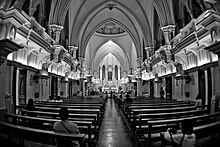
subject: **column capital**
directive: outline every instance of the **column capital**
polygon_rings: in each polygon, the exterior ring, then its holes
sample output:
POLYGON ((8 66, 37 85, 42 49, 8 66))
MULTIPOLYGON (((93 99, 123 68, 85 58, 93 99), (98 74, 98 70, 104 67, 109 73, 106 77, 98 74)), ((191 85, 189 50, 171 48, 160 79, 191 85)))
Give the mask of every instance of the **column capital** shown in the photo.
POLYGON ((161 27, 161 30, 164 32, 170 32, 174 30, 175 30, 176 26, 174 25, 169 25, 161 27))
POLYGON ((49 30, 50 29, 55 32, 59 32, 60 33, 63 28, 63 26, 55 24, 50 24, 49 26, 49 30))
POLYGON ((70 51, 74 51, 78 50, 78 47, 76 46, 70 45, 68 46, 70 51))
POLYGON ((150 46, 143 48, 147 51, 152 51, 154 47, 153 46, 150 46))

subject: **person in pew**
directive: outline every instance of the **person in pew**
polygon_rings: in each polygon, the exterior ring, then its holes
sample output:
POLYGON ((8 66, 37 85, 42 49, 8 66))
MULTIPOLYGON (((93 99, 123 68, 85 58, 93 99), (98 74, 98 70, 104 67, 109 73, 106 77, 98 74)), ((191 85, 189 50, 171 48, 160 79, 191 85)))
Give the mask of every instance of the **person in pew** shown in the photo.
POLYGON ((164 87, 161 87, 160 92, 160 98, 164 99, 165 97, 164 96, 165 92, 163 88, 164 87))
MULTIPOLYGON (((31 97, 29 100, 28 98, 28 103, 26 109, 26 110, 31 111, 36 111, 36 109, 34 105, 34 101, 31 97)), ((36 115, 32 113, 29 114, 29 113, 26 114, 29 116, 35 117, 36 115)))
POLYGON ((119 96, 119 106, 121 106, 122 105, 123 97, 121 93, 119 96))
MULTIPOLYGON (((28 98, 28 103, 26 108, 25 109, 29 111, 36 111, 36 109, 34 105, 34 101, 31 97, 29 100, 28 98)), ((23 122, 19 122, 21 123, 21 125, 34 127, 38 127, 39 125, 40 124, 34 121, 31 121, 27 120, 23 122)), ((27 112, 26 115, 32 117, 37 117, 37 115, 36 114, 27 112)))
POLYGON ((197 110, 201 110, 202 108, 202 100, 200 95, 198 94, 196 97, 196 101, 195 105, 197 108, 197 110))
MULTIPOLYGON (((80 133, 78 127, 75 123, 73 123, 68 120, 69 114, 68 108, 66 107, 61 107, 59 111, 59 116, 61 120, 62 121, 55 122, 53 128, 55 132, 69 133, 78 134, 80 133)), ((57 139, 56 142, 57 143, 57 147, 79 147, 79 145, 78 141, 61 140, 57 139)))
POLYGON ((193 123, 194 122, 185 120, 186 121, 181 122, 180 126, 180 130, 177 130, 173 128, 168 128, 166 132, 163 134, 162 138, 163 146, 165 145, 169 145, 175 147, 195 147, 196 140, 196 136, 193 132, 193 123))
POLYGON ((130 97, 130 93, 128 92, 126 95, 126 99, 124 100, 123 105, 126 106, 132 103, 133 103, 133 99, 130 97))
POLYGON ((62 101, 61 96, 57 96, 56 102, 63 102, 63 99, 62 101))

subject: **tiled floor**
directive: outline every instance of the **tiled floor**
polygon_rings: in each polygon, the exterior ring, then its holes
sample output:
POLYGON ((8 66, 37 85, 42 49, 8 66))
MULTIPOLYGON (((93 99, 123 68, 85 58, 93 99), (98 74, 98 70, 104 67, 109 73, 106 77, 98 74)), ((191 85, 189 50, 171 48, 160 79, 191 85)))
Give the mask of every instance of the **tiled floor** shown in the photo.
POLYGON ((104 117, 101 128, 100 127, 99 139, 97 143, 96 147, 136 147, 136 143, 134 138, 132 135, 132 133, 126 125, 113 99, 109 98, 108 98, 105 112, 104 117))

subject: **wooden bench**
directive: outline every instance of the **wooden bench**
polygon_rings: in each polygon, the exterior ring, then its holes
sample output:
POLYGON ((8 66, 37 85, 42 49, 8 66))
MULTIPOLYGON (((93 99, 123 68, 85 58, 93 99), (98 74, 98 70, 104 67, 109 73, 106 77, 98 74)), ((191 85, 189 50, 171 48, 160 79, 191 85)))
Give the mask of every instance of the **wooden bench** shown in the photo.
POLYGON ((156 139, 160 138, 160 132, 165 131, 168 129, 166 128, 172 127, 179 126, 179 123, 185 120, 189 120, 194 122, 195 127, 202 125, 205 125, 211 122, 212 121, 214 122, 218 120, 218 117, 220 117, 220 112, 216 112, 218 113, 208 114, 206 114, 197 116, 193 116, 181 118, 169 119, 149 120, 148 123, 148 128, 146 128, 148 133, 144 134, 143 134, 145 138, 146 142, 148 139, 149 146, 151 146, 152 136, 153 134, 153 138, 156 139))
POLYGON ((140 113, 141 114, 147 112, 148 112, 147 114, 151 112, 152 110, 149 109, 154 109, 156 113, 157 112, 160 111, 160 112, 164 110, 164 111, 168 111, 166 110, 171 108, 171 110, 170 111, 178 109, 183 109, 181 108, 186 109, 184 108, 190 109, 192 106, 194 110, 195 109, 196 109, 194 105, 190 104, 173 104, 171 105, 166 105, 158 106, 160 105, 150 106, 143 105, 141 106, 129 106, 127 112, 126 112, 128 117, 131 118, 132 118, 132 114, 133 116, 133 117, 138 114, 140 113))
MULTIPOLYGON (((4 114, 5 118, 5 121, 9 123, 12 123, 18 125, 28 125, 27 122, 31 122, 35 124, 36 125, 31 127, 41 128, 39 129, 53 130, 53 124, 58 121, 61 121, 58 119, 40 118, 36 117, 32 117, 28 116, 20 115, 6 113, 4 114)), ((95 136, 95 135, 99 135, 97 133, 97 131, 93 125, 93 122, 91 121, 79 121, 73 120, 75 121, 70 121, 77 124, 81 133, 83 133, 87 134, 84 138, 90 142, 91 142, 95 136), (93 137, 92 135, 93 133, 93 137)))
POLYGON ((85 134, 75 134, 61 133, 39 129, 32 128, 16 125, 0 121, 0 134, 4 133, 4 134, 8 136, 8 140, 10 140, 11 135, 13 134, 13 139, 14 137, 18 139, 18 144, 22 145, 20 146, 25 146, 25 141, 29 141, 38 143, 47 144, 51 145, 56 146, 55 140, 58 139, 66 140, 79 141, 80 145, 82 146, 84 143, 85 134))
MULTIPOLYGON (((101 125, 101 120, 102 118, 101 113, 99 109, 74 109, 70 108, 68 109, 70 114, 96 114, 97 116, 97 121, 98 125, 101 125)), ((51 112, 56 112, 58 113, 60 109, 61 108, 49 107, 36 107, 37 112, 38 111, 51 112)))
MULTIPOLYGON (((23 115, 29 115, 33 116, 34 115, 38 117, 42 117, 51 118, 57 119, 55 118, 59 119, 59 113, 57 112, 50 112, 40 111, 36 111, 22 110, 21 113, 23 115)), ((98 124, 97 122, 97 118, 98 118, 97 114, 75 114, 71 113, 70 112, 69 117, 70 120, 74 118, 77 118, 77 120, 84 119, 84 120, 87 119, 93 119, 93 121, 95 125, 96 128, 98 124)))
POLYGON ((128 121, 133 125, 135 125, 135 121, 141 113, 142 114, 147 114, 162 113, 167 113, 176 112, 180 112, 187 111, 196 110, 196 107, 195 106, 191 106, 189 107, 182 107, 168 108, 164 108, 158 109, 160 108, 152 109, 133 109, 131 113, 128 117, 128 121))
POLYGON ((139 133, 146 133, 142 130, 147 129, 148 129, 148 125, 150 120, 154 120, 169 119, 174 118, 172 119, 183 118, 193 116, 203 115, 204 114, 208 114, 208 111, 205 109, 201 109, 203 110, 193 110, 180 112, 176 112, 160 113, 144 114, 140 114, 138 115, 139 119, 138 123, 137 121, 136 124, 136 131, 139 133))
POLYGON ((174 107, 179 105, 181 107, 182 104, 183 106, 183 107, 188 105, 191 106, 196 105, 188 102, 171 102, 167 101, 169 102, 155 103, 135 103, 129 104, 126 106, 124 107, 126 108, 122 108, 123 112, 127 114, 125 115, 131 115, 132 111, 136 109, 155 109, 159 108, 160 109, 161 107, 166 108, 170 108, 166 106, 174 105, 172 106, 174 107))
POLYGON ((105 103, 96 103, 80 102, 68 103, 62 102, 64 103, 49 102, 42 102, 44 103, 40 102, 42 103, 36 103, 33 105, 40 106, 55 106, 55 107, 59 106, 57 107, 66 106, 69 108, 79 106, 77 107, 82 107, 80 106, 84 107, 88 106, 88 107, 92 106, 90 107, 95 107, 99 106, 102 113, 105 109, 105 103))

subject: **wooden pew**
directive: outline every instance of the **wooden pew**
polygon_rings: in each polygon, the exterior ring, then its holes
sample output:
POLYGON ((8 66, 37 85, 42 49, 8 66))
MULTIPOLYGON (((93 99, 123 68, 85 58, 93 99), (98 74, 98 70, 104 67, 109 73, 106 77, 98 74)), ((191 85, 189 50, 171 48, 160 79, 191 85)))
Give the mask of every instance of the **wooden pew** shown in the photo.
MULTIPOLYGON (((58 119, 40 118, 36 117, 32 117, 28 116, 20 115, 6 113, 4 114, 6 122, 11 123, 18 125, 22 125, 21 124, 27 125, 26 122, 31 122, 37 125, 38 126, 32 126, 34 127, 41 128, 39 129, 45 128, 43 129, 53 130, 53 124, 58 121, 61 121, 58 119)), ((70 121, 77 124, 81 133, 89 134, 84 138, 90 141, 92 141, 93 137, 95 137, 94 135, 92 138, 92 134, 97 135, 97 130, 95 130, 94 125, 92 128, 93 122, 91 121, 81 121, 73 120, 75 121, 70 121)))
POLYGON ((69 108, 72 107, 77 106, 81 107, 82 105, 82 107, 91 106, 91 107, 95 106, 99 106, 101 111, 104 111, 105 107, 105 103, 95 103, 81 102, 69 103, 61 102, 63 103, 49 102, 45 102, 41 103, 43 102, 38 103, 40 102, 36 103, 33 105, 40 106, 45 106, 43 105, 49 106, 53 106, 57 107, 58 105, 58 107, 63 106, 68 106, 69 108))
MULTIPOLYGON (((98 116, 97 120, 100 124, 103 117, 104 112, 101 107, 102 106, 70 106, 66 105, 62 106, 58 105, 35 105, 35 108, 40 111, 41 111, 58 112, 61 106, 62 107, 67 107, 70 113, 73 113, 88 114, 86 113, 91 114, 89 113, 93 114, 97 114, 98 116)), ((17 114, 21 114, 20 113, 23 109, 24 111, 27 106, 25 105, 17 105, 16 108, 17 110, 17 114)))
POLYGON ((187 108, 195 106, 194 104, 172 104, 168 105, 160 105, 162 106, 158 105, 152 106, 152 105, 150 106, 146 105, 136 106, 129 106, 127 111, 129 112, 126 112, 129 118, 131 118, 133 114, 134 116, 136 115, 132 113, 145 113, 141 111, 143 110, 144 112, 145 110, 148 111, 149 109, 153 109, 157 111, 154 112, 156 112, 161 109, 165 111, 167 111, 166 109, 172 108, 172 110, 175 110, 175 108, 180 108, 189 107, 187 108))
POLYGON ((140 105, 136 106, 138 105, 132 106, 134 105, 129 105, 128 109, 132 109, 130 110, 135 109, 151 109, 154 108, 152 109, 163 108, 169 108, 180 107, 195 106, 195 104, 187 104, 189 103, 185 104, 179 103, 181 104, 177 103, 175 103, 173 104, 159 105, 140 105))
MULTIPOLYGON (((37 115, 35 116, 40 117, 55 118, 53 119, 59 118, 59 113, 57 112, 50 112, 40 111, 36 111, 22 110, 21 113, 23 115, 37 115)), ((94 124, 97 124, 95 125, 96 127, 98 123, 97 122, 97 118, 98 118, 97 114, 76 114, 70 113, 69 116, 70 121, 73 118, 77 118, 77 120, 84 119, 84 120, 90 118, 88 119, 92 119, 94 120, 94 124)))
POLYGON ((21 126, 8 123, 0 121, 0 127, 1 131, 0 132, 3 133, 8 136, 9 141, 10 139, 11 134, 13 134, 13 138, 14 137, 18 138, 19 142, 18 140, 19 145, 24 146, 25 146, 25 140, 26 140, 38 143, 49 144, 55 146, 56 146, 55 141, 57 138, 65 140, 70 140, 79 141, 80 145, 82 146, 84 142, 85 134, 77 134, 59 133, 57 132, 44 130, 21 126))
MULTIPOLYGON (((69 108, 68 111, 69 109, 69 113, 74 114, 96 114, 97 116, 97 120, 99 126, 101 123, 101 117, 102 119, 101 113, 99 109, 75 109, 69 108)), ((61 108, 56 108, 52 107, 54 108, 48 107, 35 107, 37 111, 52 112, 56 112, 58 113, 60 109, 61 108)))
POLYGON ((130 116, 128 116, 128 119, 130 123, 134 125, 135 124, 135 120, 137 119, 139 114, 145 114, 160 113, 165 113, 176 112, 180 112, 187 111, 196 110, 196 107, 195 106, 192 106, 188 107, 182 107, 168 108, 164 108, 158 109, 160 108, 152 109, 133 109, 130 116))
POLYGON ((220 112, 216 112, 218 113, 208 114, 206 114, 197 116, 193 116, 181 118, 169 119, 150 120, 148 122, 148 127, 147 129, 148 133, 144 134, 145 140, 147 141, 148 139, 149 146, 151 146, 152 134, 153 132, 153 137, 155 138, 159 138, 160 136, 160 132, 165 131, 166 131, 168 127, 172 127, 179 126, 179 123, 183 121, 184 120, 189 120, 194 122, 195 126, 196 127, 201 125, 205 125, 210 123, 211 121, 213 122, 217 121, 218 117, 220 116, 220 112))
POLYGON ((180 112, 176 112, 160 113, 144 114, 140 114, 138 115, 139 119, 139 120, 136 124, 136 126, 137 132, 142 133, 143 133, 145 132, 141 130, 148 129, 148 122, 151 120, 155 120, 168 119, 175 118, 175 119, 188 117, 192 116, 196 116, 206 114, 208 114, 208 111, 204 109, 200 110, 193 110, 180 112))
POLYGON ((152 101, 144 102, 134 102, 128 105, 131 106, 139 106, 143 105, 144 106, 146 105, 151 106, 160 105, 164 105, 179 104, 189 104, 192 102, 184 101, 164 101, 160 102, 162 101, 156 101, 154 98, 152 101))
POLYGON ((131 114, 133 109, 148 109, 157 108, 162 108, 160 107, 168 108, 165 106, 174 105, 175 108, 175 105, 181 105, 179 106, 183 105, 183 107, 187 105, 192 106, 194 105, 195 107, 195 104, 188 102, 182 101, 178 102, 174 101, 176 102, 169 102, 168 100, 168 102, 150 103, 133 103, 129 104, 124 108, 122 107, 123 112, 129 115, 131 114), (132 109, 130 109, 131 107, 132 109))

